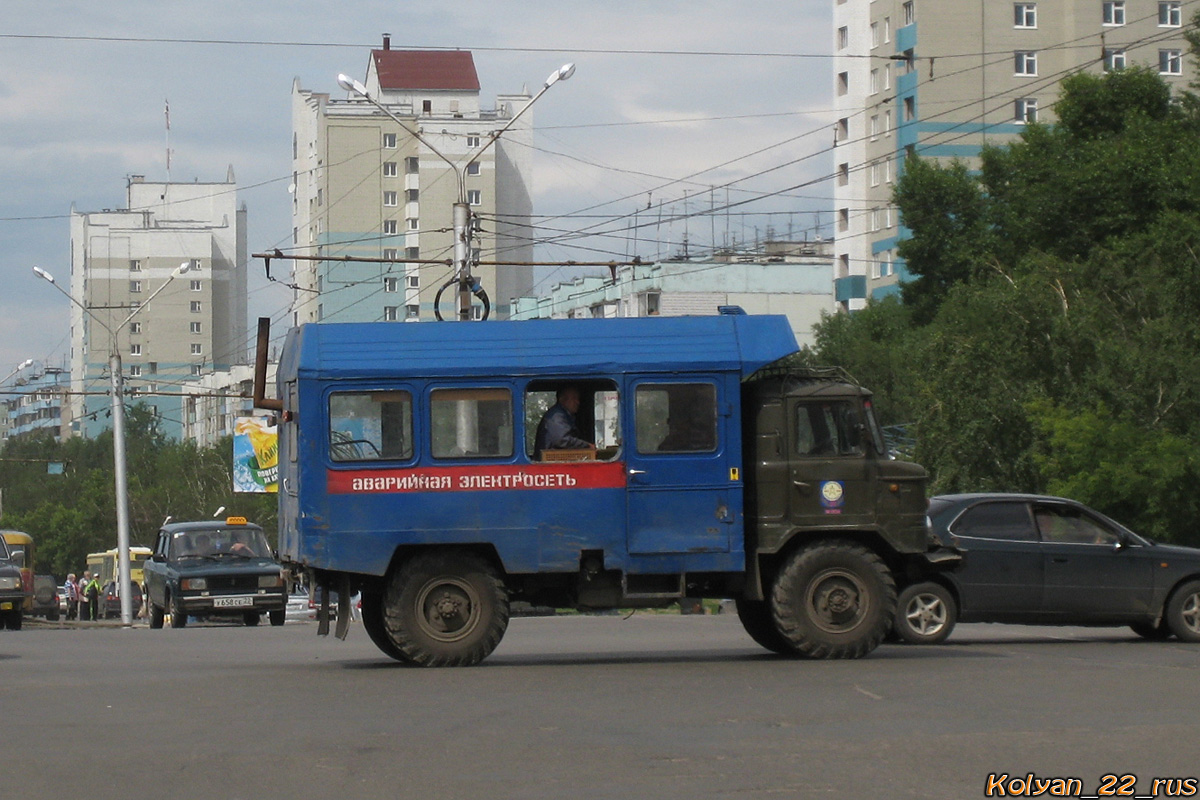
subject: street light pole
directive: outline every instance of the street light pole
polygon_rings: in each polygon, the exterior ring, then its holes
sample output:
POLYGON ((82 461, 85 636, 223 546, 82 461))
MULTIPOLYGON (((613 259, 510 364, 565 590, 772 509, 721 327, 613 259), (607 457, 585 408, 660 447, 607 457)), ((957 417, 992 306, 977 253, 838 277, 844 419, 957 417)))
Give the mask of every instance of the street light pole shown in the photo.
POLYGON ((112 397, 113 437, 117 534, 119 595, 122 626, 132 627, 132 614, 129 504, 128 497, 124 389, 123 367, 116 335, 176 277, 188 271, 194 262, 185 261, 141 304, 136 308, 114 329, 110 328, 86 306, 58 285, 52 275, 39 267, 33 267, 34 274, 47 281, 74 303, 110 334, 110 354, 109 363, 112 397))
POLYGON ((470 239, 472 230, 471 221, 472 215, 466 189, 466 175, 470 165, 474 162, 505 132, 556 82, 567 79, 574 74, 575 64, 569 63, 562 66, 548 77, 543 87, 514 114, 503 127, 492 133, 484 143, 460 163, 453 162, 423 137, 417 128, 411 126, 370 94, 364 84, 344 74, 338 74, 337 82, 344 89, 365 99, 402 127, 408 133, 427 147, 449 166, 457 181, 458 198, 453 207, 453 239, 455 278, 458 284, 458 316, 460 321, 469 321, 471 317, 471 296, 478 288, 471 276, 470 263, 470 239))

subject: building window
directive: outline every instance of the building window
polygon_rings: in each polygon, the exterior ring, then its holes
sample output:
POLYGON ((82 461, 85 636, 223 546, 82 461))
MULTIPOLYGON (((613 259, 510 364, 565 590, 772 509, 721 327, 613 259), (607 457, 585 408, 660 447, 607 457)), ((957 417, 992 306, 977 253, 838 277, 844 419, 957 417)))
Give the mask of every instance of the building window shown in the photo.
POLYGON ((467 171, 467 176, 477 176, 481 174, 481 167, 479 161, 473 161, 468 164, 467 171))
POLYGON ((190 309, 191 313, 201 313, 202 309, 201 301, 190 301, 190 309))
POLYGON ((912 95, 904 98, 903 104, 904 110, 904 119, 906 122, 911 121, 915 118, 916 114, 915 107, 915 99, 912 95))
MULTIPOLYGON (((152 375, 157 374, 158 370, 158 362, 154 361, 150 361, 147 365, 147 372, 152 375)), ((153 392, 157 388, 154 384, 150 388, 153 392)))
POLYGON ((1105 72, 1123 69, 1126 67, 1126 54, 1124 49, 1112 48, 1106 48, 1104 51, 1103 68, 1105 72))
POLYGON ((1037 55, 1035 51, 1016 51, 1014 54, 1014 74, 1021 76, 1037 76, 1037 55))
POLYGON ((422 100, 422 113, 427 114, 432 114, 432 100, 422 100))
POLYGON ((383 147, 386 149, 395 149, 397 146, 397 133, 383 133, 383 147))
POLYGON ((398 253, 397 249, 393 248, 385 248, 382 252, 382 258, 386 260, 396 260, 398 253))
POLYGON ((891 160, 888 158, 883 161, 884 182, 890 184, 892 180, 891 160))
POLYGON ((202 374, 202 365, 191 365, 191 377, 200 377, 202 374))
POLYGON ((849 179, 849 162, 844 162, 838 165, 838 183, 840 186, 844 186, 848 185, 849 179))
POLYGON ((385 306, 383 310, 383 317, 384 321, 397 321, 398 306, 385 306))
POLYGON ((850 214, 848 208, 841 208, 838 212, 838 228, 839 232, 845 232, 849 230, 849 222, 850 214))
POLYGON ((202 345, 198 343, 193 343, 190 345, 190 349, 191 355, 197 356, 202 355, 202 345))
POLYGON ((406 276, 406 280, 407 288, 412 289, 419 289, 419 276, 415 274, 406 276))
POLYGON ((873 187, 879 185, 879 162, 872 162, 869 167, 870 171, 870 185, 873 187))
POLYGON ((392 219, 390 220, 384 220, 382 226, 383 233, 387 235, 397 234, 398 230, 398 225, 397 220, 392 219))
POLYGON ((415 231, 419 230, 419 220, 416 218, 406 218, 406 229, 410 231, 415 231))
POLYGON ((419 201, 419 189, 413 188, 411 189, 407 189, 405 193, 406 202, 410 203, 414 203, 419 201))
POLYGON ((202 333, 202 322, 190 322, 189 327, 190 333, 194 334, 198 334, 202 333))
POLYGON ((202 291, 202 281, 196 280, 192 280, 190 283, 190 291, 197 292, 202 291))
POLYGON ((391 161, 383 163, 382 167, 383 177, 397 177, 398 173, 397 162, 391 161))
POLYGON ((1181 50, 1173 49, 1175 50, 1159 50, 1159 73, 1165 75, 1181 75, 1182 71, 1181 50))
POLYGON ((405 162, 405 168, 406 174, 417 174, 419 171, 419 157, 406 157, 405 162))
POLYGON ((466 146, 469 148, 478 148, 480 145, 480 136, 476 134, 466 136, 466 146))
POLYGON ((844 117, 838 120, 836 128, 836 134, 835 139, 839 142, 846 141, 849 137, 848 125, 849 126, 848 118, 844 117))
POLYGON ((138 293, 142 292, 142 281, 138 280, 130 280, 129 283, 129 289, 130 293, 138 293))
POLYGON ((892 112, 889 110, 884 113, 883 132, 884 136, 889 136, 892 128, 892 112))
POLYGON ((838 49, 845 49, 848 45, 848 27, 844 26, 837 29, 837 43, 838 49))
POLYGON ((871 70, 869 74, 869 94, 876 94, 879 90, 879 69, 877 68, 871 70))
POLYGON ((1015 101, 1015 121, 1020 124, 1033 123, 1037 121, 1037 102, 1036 98, 1022 98, 1015 101))
POLYGON ((1036 10, 1036 3, 1014 3, 1014 28, 1031 29, 1037 27, 1036 10))
POLYGON ((907 26, 915 23, 915 6, 913 0, 908 0, 902 4, 903 25, 907 26))
POLYGON ((481 196, 481 190, 474 189, 468 190, 467 194, 468 204, 474 206, 480 205, 482 201, 481 196))
POLYGON ((393 276, 384 276, 383 281, 384 293, 396 293, 398 290, 398 278, 393 276))
POLYGON ((142 265, 140 260, 129 260, 129 268, 131 272, 136 272, 142 270, 142 265))
POLYGON ((130 334, 140 334, 142 331, 142 322, 131 322, 130 325, 130 334))
POLYGON ((890 17, 884 17, 883 24, 883 41, 885 44, 890 42, 890 17))
POLYGON ((1180 0, 1170 0, 1170 2, 1160 2, 1158 5, 1158 25, 1161 27, 1181 27, 1181 4, 1180 0))
POLYGON ((880 27, 878 22, 870 22, 870 34, 871 48, 875 48, 879 46, 880 42, 880 27))
POLYGON ((406 319, 415 319, 419 318, 420 310, 418 304, 407 304, 405 308, 406 319))
POLYGON ((840 96, 848 93, 848 72, 843 71, 837 74, 837 94, 840 96))
POLYGON ((383 205, 386 207, 395 207, 398 203, 398 193, 395 191, 385 191, 383 194, 383 205))
POLYGON ((142 344, 130 344, 130 356, 142 356, 142 344))
POLYGON ((419 260, 421 257, 419 247, 407 247, 405 251, 405 258, 411 260, 419 260))
POLYGON ((1124 0, 1108 0, 1102 4, 1102 21, 1104 25, 1115 26, 1120 26, 1125 25, 1126 20, 1125 15, 1125 4, 1124 0))
POLYGON ((883 68, 883 88, 886 92, 886 90, 890 89, 890 64, 885 64, 883 68))
POLYGON ((142 377, 142 366, 134 364, 129 367, 129 373, 130 377, 142 377))

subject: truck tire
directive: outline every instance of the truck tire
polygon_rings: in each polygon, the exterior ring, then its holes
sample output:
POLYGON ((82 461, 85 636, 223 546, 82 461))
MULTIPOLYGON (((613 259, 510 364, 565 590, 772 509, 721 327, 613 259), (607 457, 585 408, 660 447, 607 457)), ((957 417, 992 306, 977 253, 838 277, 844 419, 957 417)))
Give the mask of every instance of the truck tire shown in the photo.
POLYGON ((162 629, 165 617, 165 609, 150 602, 149 607, 149 627, 152 629, 162 629))
POLYGON ((796 654, 808 658, 859 658, 874 650, 882 641, 893 623, 896 606, 895 584, 889 570, 879 556, 861 545, 842 541, 823 541, 795 551, 781 569, 772 588, 771 607, 776 626, 784 639, 791 643, 796 654))
POLYGON ((747 633, 756 643, 770 651, 784 655, 792 655, 796 652, 791 642, 781 635, 776 626, 769 605, 766 601, 756 601, 739 598, 735 602, 738 617, 747 633))
POLYGON ((505 633, 509 619, 509 602, 501 577, 484 559, 472 554, 453 551, 433 551, 414 556, 393 572, 383 594, 383 617, 385 633, 406 661, 422 666, 469 666, 479 663, 493 651, 505 633))
POLYGON ((934 582, 923 582, 908 586, 898 595, 894 631, 900 640, 913 644, 935 644, 944 641, 954 628, 957 618, 957 607, 953 597, 946 588, 934 582))
POLYGON ((385 629, 384 622, 382 598, 381 594, 364 592, 361 597, 362 603, 362 620, 363 626, 372 642, 384 653, 395 660, 408 663, 408 659, 404 655, 394 644, 385 629))
POLYGON ((1180 641, 1192 643, 1200 642, 1200 581, 1191 581, 1179 587, 1172 595, 1166 607, 1165 620, 1168 628, 1180 641))
POLYGON ((168 599, 171 609, 171 628, 182 628, 186 626, 187 622, 187 613, 182 609, 181 605, 173 595, 168 599))

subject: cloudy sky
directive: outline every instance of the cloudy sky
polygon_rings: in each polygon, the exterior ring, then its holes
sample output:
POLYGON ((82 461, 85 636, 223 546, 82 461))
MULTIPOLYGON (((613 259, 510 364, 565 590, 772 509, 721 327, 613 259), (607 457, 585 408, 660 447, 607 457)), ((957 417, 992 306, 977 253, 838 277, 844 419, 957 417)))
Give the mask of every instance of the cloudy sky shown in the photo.
MULTIPOLYGON (((779 236, 812 237, 832 220, 828 182, 793 189, 829 173, 831 166, 831 4, 826 0, 608 0, 505 0, 316 2, 261 3, 242 0, 120 0, 110 3, 17 0, 5 4, 0 56, 0 379, 29 357, 60 366, 69 355, 68 300, 31 274, 36 264, 66 283, 69 277, 69 212, 122 207, 128 175, 166 180, 164 101, 171 103, 171 180, 221 181, 231 164, 249 215, 248 248, 257 253, 290 242, 290 93, 294 78, 305 88, 340 96, 338 72, 364 77, 369 53, 390 32, 393 49, 453 47, 472 50, 481 83, 481 105, 490 109, 497 94, 537 88, 562 62, 575 61, 577 74, 545 95, 535 108, 535 215, 564 215, 549 226, 619 228, 626 223, 606 221, 661 202, 677 213, 714 204, 743 203, 718 220, 690 219, 687 234, 697 248, 730 235, 743 242, 772 226, 779 236)), ((629 234, 580 241, 587 251, 546 244, 536 254, 540 260, 666 257, 678 249, 684 223, 629 234)), ((250 264, 250 317, 282 314, 292 294, 264 280, 261 261, 250 264)), ((547 274, 541 290, 566 275, 547 274)))

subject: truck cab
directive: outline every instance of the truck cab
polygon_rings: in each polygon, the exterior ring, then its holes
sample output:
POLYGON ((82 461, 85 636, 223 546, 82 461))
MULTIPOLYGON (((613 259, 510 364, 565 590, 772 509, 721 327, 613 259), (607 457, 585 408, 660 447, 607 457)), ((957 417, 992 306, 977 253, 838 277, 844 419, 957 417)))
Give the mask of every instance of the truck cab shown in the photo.
POLYGON ((786 318, 731 313, 708 317, 524 321, 481 324, 307 324, 289 331, 278 366, 280 558, 344 598, 361 590, 364 627, 377 645, 393 658, 423 665, 468 665, 486 658, 505 632, 510 601, 586 609, 664 606, 688 598, 735 598, 750 635, 776 652, 821 657, 862 655, 879 643, 892 620, 897 579, 925 568, 924 470, 888 458, 865 391, 850 384, 799 377, 784 361, 798 350, 786 318), (541 447, 537 436, 546 413, 561 414, 563 390, 573 392, 570 447, 541 447), (832 572, 788 571, 798 550, 834 553, 832 572), (788 594, 811 590, 806 601, 788 594))

